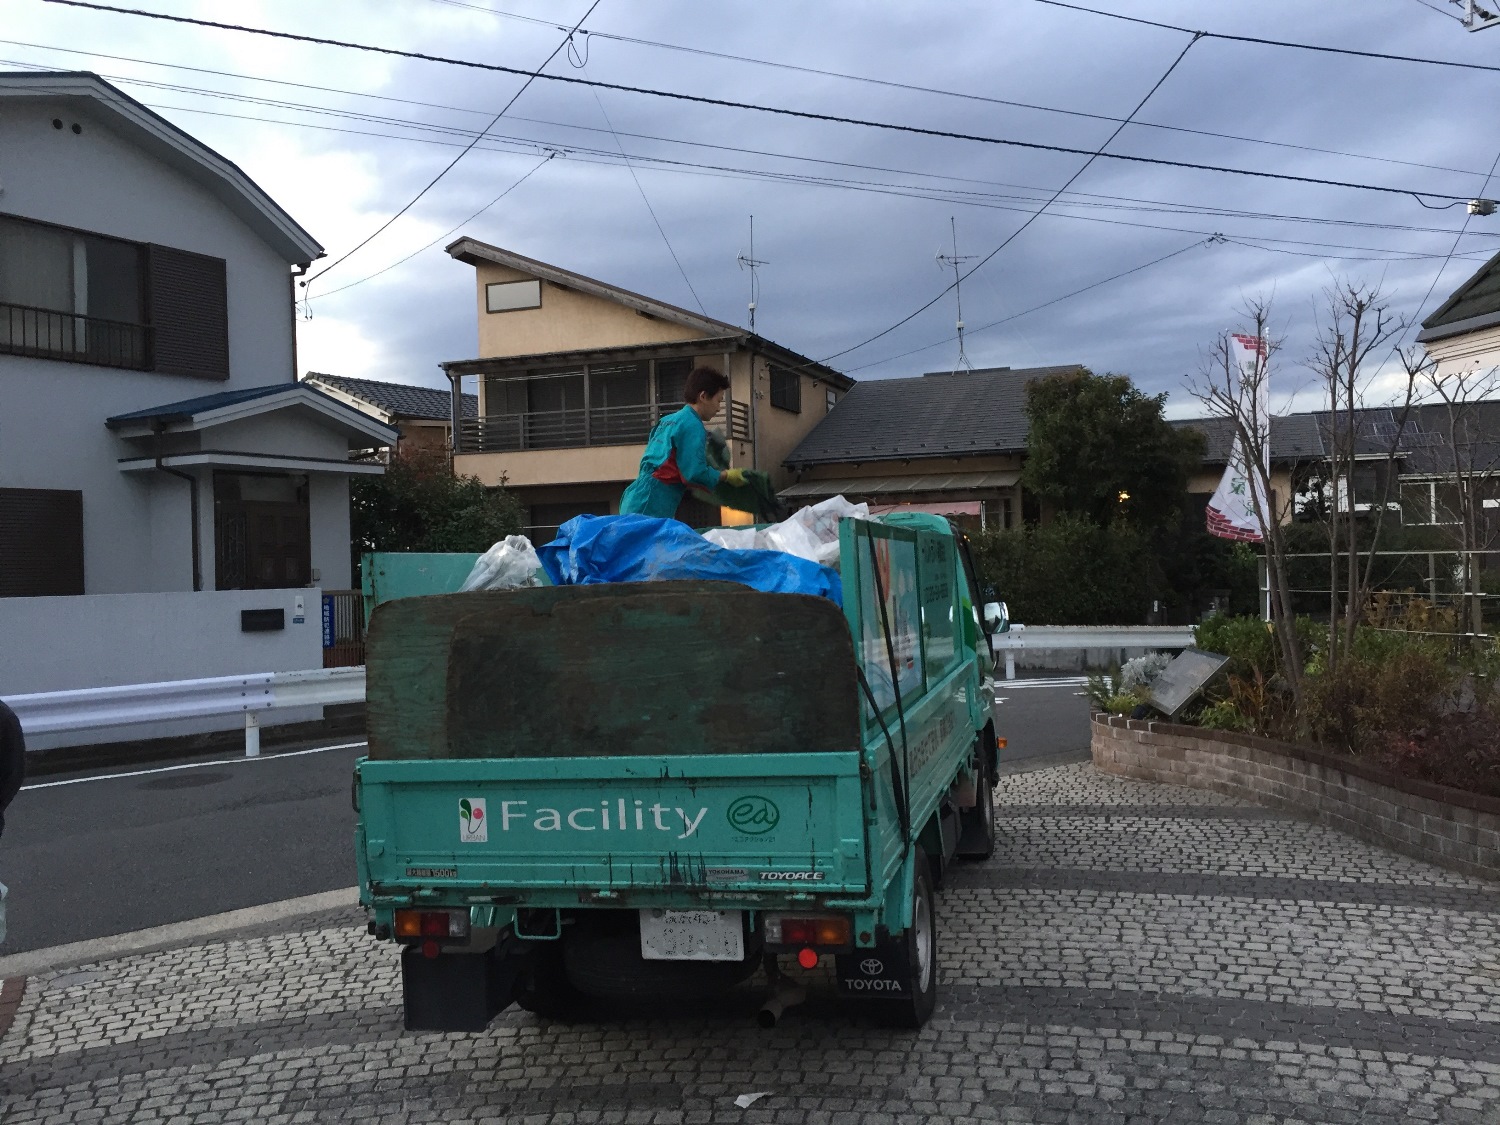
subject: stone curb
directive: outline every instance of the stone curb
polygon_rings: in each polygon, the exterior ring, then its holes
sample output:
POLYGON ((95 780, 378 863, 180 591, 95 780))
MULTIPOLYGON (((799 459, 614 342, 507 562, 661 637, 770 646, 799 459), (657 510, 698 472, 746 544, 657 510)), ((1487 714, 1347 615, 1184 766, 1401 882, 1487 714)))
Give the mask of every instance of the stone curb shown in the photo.
POLYGON ((0 958, 0 979, 24 977, 65 967, 125 957, 191 941, 221 938, 249 928, 357 905, 358 887, 349 887, 227 912, 118 935, 23 952, 0 958))

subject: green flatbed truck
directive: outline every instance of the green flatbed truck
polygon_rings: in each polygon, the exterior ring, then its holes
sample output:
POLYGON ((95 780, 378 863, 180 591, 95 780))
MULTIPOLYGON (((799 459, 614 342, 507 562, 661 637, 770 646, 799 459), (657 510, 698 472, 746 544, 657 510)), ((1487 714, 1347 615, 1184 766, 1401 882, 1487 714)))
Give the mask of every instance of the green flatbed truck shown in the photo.
POLYGON ((941 944, 933 890, 957 859, 992 854, 997 750, 986 626, 966 542, 940 517, 906 513, 879 521, 842 520, 839 531, 844 605, 827 598, 756 591, 733 583, 688 581, 566 586, 395 598, 373 609, 367 640, 369 754, 355 766, 356 859, 371 935, 400 944, 406 1027, 415 1030, 481 1030, 508 1004, 566 1019, 596 998, 699 997, 743 983, 764 965, 770 980, 763 1025, 803 997, 796 974, 832 956, 839 991, 890 1025, 921 1026, 936 1004, 941 944))

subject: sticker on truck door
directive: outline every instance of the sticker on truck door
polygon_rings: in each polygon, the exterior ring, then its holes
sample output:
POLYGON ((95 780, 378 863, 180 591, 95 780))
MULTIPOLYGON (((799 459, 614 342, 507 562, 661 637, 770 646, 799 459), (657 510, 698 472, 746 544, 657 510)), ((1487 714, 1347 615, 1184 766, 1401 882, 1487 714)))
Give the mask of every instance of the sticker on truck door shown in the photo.
POLYGON ((483 843, 488 841, 488 827, 485 798, 464 798, 459 801, 459 829, 460 841, 466 843, 483 843))

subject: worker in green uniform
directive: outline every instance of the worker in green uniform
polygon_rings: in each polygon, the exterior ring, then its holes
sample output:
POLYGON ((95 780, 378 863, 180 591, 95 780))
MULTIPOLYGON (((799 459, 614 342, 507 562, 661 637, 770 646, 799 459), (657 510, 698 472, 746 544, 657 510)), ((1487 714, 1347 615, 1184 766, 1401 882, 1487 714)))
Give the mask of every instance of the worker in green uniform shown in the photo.
POLYGON ((678 411, 661 419, 651 434, 640 464, 638 478, 625 490, 620 509, 621 514, 640 514, 664 518, 673 518, 682 499, 690 487, 710 493, 722 482, 741 487, 745 482, 743 469, 716 470, 708 465, 706 421, 718 413, 730 381, 720 372, 702 365, 689 373, 684 390, 685 405, 678 411))

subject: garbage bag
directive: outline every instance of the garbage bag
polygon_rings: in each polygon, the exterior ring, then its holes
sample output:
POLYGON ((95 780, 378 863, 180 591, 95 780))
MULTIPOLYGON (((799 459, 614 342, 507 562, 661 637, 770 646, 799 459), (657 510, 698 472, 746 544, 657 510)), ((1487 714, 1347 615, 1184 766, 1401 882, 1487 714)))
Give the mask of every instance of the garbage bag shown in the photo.
POLYGON ((524 536, 513 535, 495 544, 478 559, 468 577, 460 588, 460 592, 501 589, 543 585, 536 574, 543 567, 530 540, 524 536))
POLYGON ((842 518, 869 518, 868 504, 851 504, 843 496, 835 496, 800 510, 788 519, 765 528, 715 528, 704 533, 704 538, 721 546, 737 549, 779 550, 827 566, 837 566, 839 559, 838 525, 842 518))
MULTIPOLYGON (((745 483, 739 487, 722 481, 708 496, 722 507, 751 514, 756 522, 777 522, 787 518, 788 512, 786 505, 777 497, 769 474, 756 470, 744 470, 745 483)), ((730 453, 727 441, 721 430, 708 431, 706 461, 711 468, 722 470, 730 469, 730 453)))
POLYGON ((730 549, 715 545, 679 521, 633 514, 614 516, 578 516, 561 526, 556 539, 537 550, 544 570, 554 585, 568 585, 671 580, 727 580, 766 592, 807 594, 826 597, 842 605, 842 583, 837 572, 808 560, 775 551, 730 549))

